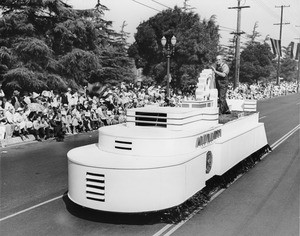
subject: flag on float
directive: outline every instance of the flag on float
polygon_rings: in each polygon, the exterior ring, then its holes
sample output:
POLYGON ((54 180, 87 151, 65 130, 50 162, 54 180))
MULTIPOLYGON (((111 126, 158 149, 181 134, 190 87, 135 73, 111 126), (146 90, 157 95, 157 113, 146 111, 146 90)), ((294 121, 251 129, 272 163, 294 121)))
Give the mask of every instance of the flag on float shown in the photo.
POLYGON ((281 49, 281 41, 279 40, 275 40, 277 39, 270 38, 272 47, 273 54, 275 55, 279 55, 280 57, 282 56, 281 49))
POLYGON ((300 43, 297 43, 291 42, 291 54, 290 54, 292 59, 298 60, 299 59, 300 47, 300 43))

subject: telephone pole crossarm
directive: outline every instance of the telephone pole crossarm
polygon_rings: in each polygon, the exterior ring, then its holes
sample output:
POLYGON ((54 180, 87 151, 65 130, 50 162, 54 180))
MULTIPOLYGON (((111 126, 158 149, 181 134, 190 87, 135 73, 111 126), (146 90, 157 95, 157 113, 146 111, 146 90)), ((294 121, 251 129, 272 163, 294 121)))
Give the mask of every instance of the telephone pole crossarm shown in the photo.
POLYGON ((228 9, 239 9, 246 8, 250 8, 250 6, 239 6, 237 7, 228 7, 228 9))
POLYGON ((291 23, 289 23, 275 23, 272 25, 287 25, 291 23))
POLYGON ((229 34, 240 35, 245 34, 245 32, 243 31, 239 31, 241 32, 232 32, 229 34))

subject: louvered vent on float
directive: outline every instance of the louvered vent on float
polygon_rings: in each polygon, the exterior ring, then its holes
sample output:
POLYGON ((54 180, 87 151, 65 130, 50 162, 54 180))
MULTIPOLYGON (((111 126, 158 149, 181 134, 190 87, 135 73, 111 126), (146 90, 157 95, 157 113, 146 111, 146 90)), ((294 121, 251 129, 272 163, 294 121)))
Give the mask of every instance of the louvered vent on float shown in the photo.
POLYGON ((86 175, 86 197, 87 199, 96 201, 105 202, 105 175, 96 173, 87 172, 86 175))
POLYGON ((127 141, 115 140, 115 148, 117 149, 128 150, 132 150, 132 142, 127 141))
POLYGON ((197 104, 192 104, 191 107, 194 108, 200 108, 211 107, 211 104, 209 103, 195 103, 197 104))
POLYGON ((147 112, 136 112, 135 115, 135 122, 136 126, 147 126, 158 127, 162 127, 166 128, 167 126, 167 113, 163 113, 147 112))

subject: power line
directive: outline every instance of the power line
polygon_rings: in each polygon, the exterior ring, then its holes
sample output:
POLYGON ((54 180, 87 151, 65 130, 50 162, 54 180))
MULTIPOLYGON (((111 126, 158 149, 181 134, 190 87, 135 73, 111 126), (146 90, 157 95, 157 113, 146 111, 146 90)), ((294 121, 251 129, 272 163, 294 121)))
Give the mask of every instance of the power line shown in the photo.
MULTIPOLYGON (((292 13, 293 13, 292 15, 293 21, 298 23, 299 21, 299 12, 298 12, 299 11, 300 7, 300 3, 298 1, 298 4, 293 5, 291 8, 292 13), (297 11, 297 10, 297 9, 299 10, 297 11)), ((298 33, 299 35, 299 32, 298 33)))
MULTIPOLYGON (((280 15, 276 13, 268 6, 261 0, 256 0, 257 3, 269 13, 269 16, 270 14, 273 18, 274 16, 274 19, 278 19, 280 16, 280 15)), ((296 33, 300 33, 297 30, 290 25, 289 28, 296 33)), ((286 21, 286 17, 283 18, 285 18, 284 20, 286 21)), ((289 14, 289 18, 291 17, 289 14)), ((294 9, 293 7, 292 9, 294 9)))
POLYGON ((132 1, 144 6, 153 10, 154 10, 158 12, 159 12, 161 11, 157 9, 143 3, 139 2, 135 0, 132 0, 132 1))
POLYGON ((224 29, 219 29, 219 31, 230 32, 232 32, 232 30, 224 29))
MULTIPOLYGON (((230 32, 233 34, 237 34, 235 32, 231 32, 233 31, 236 29, 222 26, 219 25, 220 28, 225 28, 223 29, 218 29, 221 31, 230 32)), ((242 35, 240 35, 241 38, 246 39, 248 39, 242 35)), ((240 32, 243 33, 244 35, 244 33, 248 34, 249 33, 242 31, 244 32, 240 32)))
POLYGON ((220 26, 219 24, 219 27, 230 30, 236 30, 233 28, 226 27, 224 26, 220 26))
POLYGON ((279 15, 270 9, 271 8, 267 6, 263 1, 259 0, 257 0, 257 3, 263 8, 272 16, 276 19, 280 16, 279 15))
POLYGON ((167 8, 172 9, 172 8, 157 1, 153 0, 151 0, 151 1, 156 3, 167 8))

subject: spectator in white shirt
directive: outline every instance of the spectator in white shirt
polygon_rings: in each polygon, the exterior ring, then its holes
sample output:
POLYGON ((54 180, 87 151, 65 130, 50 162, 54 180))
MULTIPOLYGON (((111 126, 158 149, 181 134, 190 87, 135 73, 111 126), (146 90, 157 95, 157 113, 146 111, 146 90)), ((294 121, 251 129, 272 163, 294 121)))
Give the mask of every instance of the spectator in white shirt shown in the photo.
POLYGON ((5 94, 3 90, 2 89, 2 83, 0 83, 0 99, 4 98, 5 96, 5 94))
POLYGON ((19 107, 13 115, 13 121, 15 125, 15 133, 20 136, 23 141, 25 136, 25 138, 28 138, 27 133, 28 135, 28 133, 26 125, 26 121, 23 115, 23 108, 19 107))

